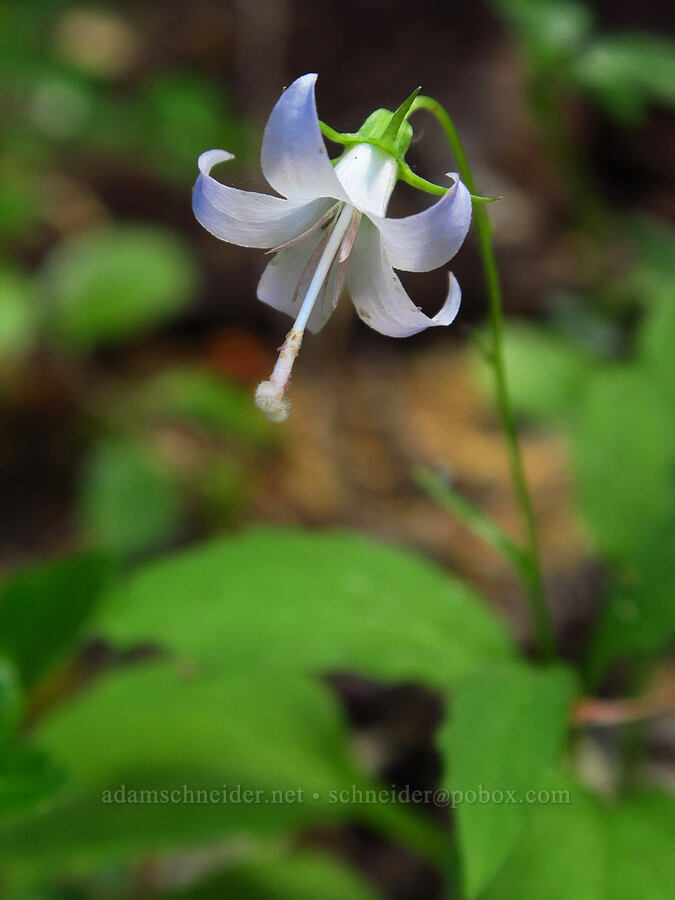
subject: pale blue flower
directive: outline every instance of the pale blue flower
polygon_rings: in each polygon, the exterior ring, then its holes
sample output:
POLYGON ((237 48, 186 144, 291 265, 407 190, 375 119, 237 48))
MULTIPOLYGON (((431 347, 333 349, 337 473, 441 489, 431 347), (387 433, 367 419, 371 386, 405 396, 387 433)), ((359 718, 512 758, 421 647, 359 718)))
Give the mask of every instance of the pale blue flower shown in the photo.
POLYGON ((256 296, 265 303, 296 318, 270 379, 257 387, 256 404, 274 421, 284 421, 291 406, 285 395, 305 328, 314 333, 323 327, 336 306, 345 284, 361 319, 380 333, 394 337, 406 337, 432 326, 449 325, 457 315, 461 298, 460 286, 450 272, 447 298, 435 317, 427 317, 408 296, 393 269, 416 272, 436 269, 454 256, 467 234, 471 217, 471 195, 456 173, 449 173, 454 181, 444 196, 423 212, 400 219, 385 218, 388 203, 398 176, 398 160, 379 147, 366 142, 350 146, 334 166, 331 162, 321 133, 314 95, 316 74, 302 75, 284 92, 271 113, 263 137, 261 164, 266 180, 282 197, 239 190, 223 185, 210 175, 214 165, 234 158, 225 150, 210 150, 199 157, 199 173, 193 196, 193 210, 200 223, 216 237, 241 246, 263 248, 275 253, 260 279, 256 296))

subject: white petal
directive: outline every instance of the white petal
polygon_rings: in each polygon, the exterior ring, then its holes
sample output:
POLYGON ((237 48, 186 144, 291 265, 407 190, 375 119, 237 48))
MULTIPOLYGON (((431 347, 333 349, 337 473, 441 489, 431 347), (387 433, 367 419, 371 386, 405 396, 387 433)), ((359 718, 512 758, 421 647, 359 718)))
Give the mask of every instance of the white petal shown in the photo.
POLYGON ((312 225, 330 205, 330 201, 321 200, 299 205, 278 197, 228 187, 215 180, 210 174, 212 167, 218 163, 232 159, 233 155, 223 150, 211 150, 200 155, 198 164, 201 173, 195 185, 192 202, 194 214, 203 227, 219 239, 247 247, 271 248, 296 237, 312 225))
POLYGON ((286 89, 275 106, 265 127, 261 155, 262 170, 270 185, 281 194, 295 202, 306 202, 319 197, 332 197, 343 201, 347 200, 330 160, 320 130, 314 91, 317 74, 307 74, 299 78, 286 89))
POLYGON ((378 332, 393 337, 406 337, 417 333, 431 326, 448 325, 455 319, 461 302, 461 292, 457 281, 452 273, 449 274, 449 290, 444 305, 436 316, 430 318, 414 305, 393 270, 382 245, 379 233, 374 225, 364 218, 353 251, 347 280, 353 303, 361 319, 378 332))
MULTIPOLYGON (((257 292, 258 299, 270 306, 295 318, 298 314, 303 300, 303 295, 296 296, 296 290, 311 257, 323 237, 323 231, 318 231, 311 234, 298 243, 282 250, 274 256, 263 273, 259 282, 257 292)), ((333 285, 332 271, 327 280, 329 286, 325 285, 316 302, 308 321, 307 328, 311 333, 317 333, 324 326, 334 309, 332 291, 328 288, 333 285)))
POLYGON ((353 146, 341 157, 335 168, 335 172, 353 205, 362 212, 370 213, 374 216, 384 216, 389 200, 397 179, 398 167, 394 157, 379 148, 366 143, 353 146))
POLYGON ((448 173, 455 181, 445 195, 432 206, 420 213, 399 219, 371 217, 380 230, 391 265, 397 269, 414 272, 428 271, 444 265, 455 255, 465 238, 470 226, 472 209, 470 192, 460 180, 458 173, 448 173))

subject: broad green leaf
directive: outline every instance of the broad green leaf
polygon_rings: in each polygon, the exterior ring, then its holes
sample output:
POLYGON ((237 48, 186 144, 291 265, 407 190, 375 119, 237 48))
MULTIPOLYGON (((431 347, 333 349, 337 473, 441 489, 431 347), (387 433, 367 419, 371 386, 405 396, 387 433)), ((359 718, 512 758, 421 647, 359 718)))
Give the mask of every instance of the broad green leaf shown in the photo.
POLYGON ((171 477, 141 445, 112 440, 98 446, 87 461, 80 488, 80 517, 84 531, 94 545, 121 556, 144 552, 162 546, 176 531, 180 522, 180 502, 175 484, 171 477))
POLYGON ((8 660, 0 656, 0 758, 4 747, 13 735, 19 720, 21 708, 21 692, 16 669, 8 660))
MULTIPOLYGON (((9 825, 14 826, 19 822, 48 808, 55 803, 66 782, 65 773, 43 751, 30 747, 15 747, 0 753, 0 831, 9 825)), ((2 862, 2 853, 0 849, 0 866, 2 862)))
POLYGON ((628 220, 628 236, 633 246, 634 264, 628 275, 629 284, 638 301, 648 310, 658 306, 672 306, 672 298, 675 292, 675 229, 667 222, 653 218, 642 217, 628 220))
POLYGON ((270 444, 273 435, 269 424, 252 403, 250 392, 216 374, 203 369, 186 367, 168 370, 149 380, 141 389, 140 402, 151 413, 165 417, 189 421, 228 437, 236 437, 258 444, 270 444))
POLYGON ((578 85, 594 94, 610 113, 620 120, 631 122, 641 119, 649 105, 655 103, 668 107, 675 107, 675 41, 659 35, 627 33, 605 37, 592 41, 586 50, 575 58, 572 73, 578 85))
POLYGON ((156 226, 113 226, 78 235, 59 245, 49 258, 43 272, 46 287, 53 300, 51 311, 52 325, 57 335, 72 347, 85 349, 126 339, 154 328, 182 310, 190 300, 196 284, 195 264, 187 249, 175 236, 156 226))
POLYGON ((594 684, 600 680, 608 665, 617 659, 637 656, 650 658, 667 648, 675 638, 675 516, 663 527, 655 527, 646 530, 640 545, 634 548, 632 559, 623 568, 605 606, 589 651, 588 674, 594 684))
MULTIPOLYGON (((542 785, 544 801, 522 807, 525 812, 525 824, 515 849, 485 893, 481 895, 481 900, 572 900, 605 900, 607 864, 606 855, 606 813, 580 786, 568 781, 558 779, 542 785)), ((641 890, 636 895, 627 890, 620 898, 643 897, 641 890)))
POLYGON ((469 898, 477 897, 501 867, 517 840, 524 823, 526 793, 539 788, 543 774, 554 765, 561 750, 575 683, 567 671, 559 668, 540 671, 516 666, 479 672, 462 683, 453 696, 449 723, 439 737, 446 767, 445 785, 451 790, 457 814, 466 893, 469 898))
POLYGON ((255 900, 374 900, 381 896, 374 888, 367 885, 359 875, 345 865, 322 855, 305 851, 283 859, 247 862, 233 865, 220 875, 187 891, 166 895, 165 900, 255 900))
POLYGON ((671 466, 670 426, 662 400, 655 391, 650 379, 637 369, 606 371, 594 380, 583 402, 575 423, 572 445, 581 508, 599 550, 616 558, 631 558, 635 548, 642 544, 644 531, 661 526, 673 501, 671 466))
MULTIPOLYGON (((673 348, 675 344, 675 303, 672 299, 675 295, 675 277, 672 284, 673 293, 670 298, 654 306, 648 313, 639 334, 639 346, 641 367, 661 402, 661 407, 665 421, 670 422, 675 437, 675 380, 673 376, 673 348)), ((672 251, 675 253, 675 244, 672 251)))
POLYGON ((574 409, 589 380, 592 370, 590 359, 584 352, 562 337, 538 328, 521 323, 508 325, 505 336, 505 359, 510 388, 515 408, 520 413, 531 418, 549 420, 564 416, 574 409))
POLYGON ((144 567, 117 593, 103 611, 98 630, 116 643, 128 646, 149 640, 216 670, 245 673, 260 667, 310 671, 346 669, 389 679, 416 679, 436 685, 449 685, 484 663, 508 659, 512 652, 506 633, 478 596, 431 563, 406 551, 385 547, 360 536, 338 533, 321 534, 263 529, 216 541, 144 567))
POLYGON ((104 863, 140 857, 148 853, 216 841, 227 835, 272 835, 313 822, 355 815, 385 817, 396 826, 408 813, 392 804, 381 807, 339 803, 331 792, 371 787, 350 761, 335 701, 324 686, 294 676, 211 678, 158 663, 109 675, 53 714, 37 731, 34 738, 72 777, 72 786, 58 807, 0 835, 0 864, 17 877, 36 872, 89 872, 104 863))
POLYGON ((26 685, 31 685, 72 649, 81 634, 82 628, 99 599, 110 572, 107 560, 97 553, 85 553, 32 566, 13 575, 0 592, 0 651, 13 661, 26 685))
POLYGON ((607 872, 608 885, 607 900, 623 900, 628 897, 638 897, 642 900, 663 900, 673 895, 673 874, 672 859, 675 842, 675 799, 670 795, 652 790, 642 790, 607 811, 607 824, 609 836, 609 848, 607 872))

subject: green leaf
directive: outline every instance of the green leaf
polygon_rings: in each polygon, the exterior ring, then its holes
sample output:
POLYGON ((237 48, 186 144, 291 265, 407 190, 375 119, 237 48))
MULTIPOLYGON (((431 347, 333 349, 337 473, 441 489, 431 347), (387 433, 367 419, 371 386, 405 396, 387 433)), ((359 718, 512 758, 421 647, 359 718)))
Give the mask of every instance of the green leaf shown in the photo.
POLYGON ((561 750, 575 685, 568 671, 556 668, 542 671, 518 667, 482 671, 472 676, 460 685, 453 697, 450 721, 439 738, 446 765, 446 784, 456 800, 465 889, 469 898, 477 897, 498 871, 512 849, 524 824, 526 792, 539 788, 543 774, 554 765, 561 750), (516 792, 514 800, 510 803, 508 791, 516 792))
POLYGON ((80 490, 80 517, 85 532, 95 545, 117 555, 124 556, 151 550, 161 546, 175 533, 180 522, 180 503, 176 487, 170 476, 141 445, 112 440, 99 445, 87 461, 80 490))
POLYGON ((655 103, 672 108, 675 104, 675 41, 659 35, 636 34, 628 33, 604 37, 593 41, 586 50, 575 58, 572 74, 578 85, 593 93, 609 112, 618 119, 629 123, 641 120, 649 105, 655 103))
POLYGON ((527 806, 527 822, 514 852, 481 900, 570 900, 623 900, 635 897, 646 900, 661 900, 672 896, 672 847, 675 834, 673 826, 675 805, 672 798, 664 793, 643 790, 615 804, 607 805, 590 796, 581 786, 560 775, 546 784, 547 801, 527 806))
POLYGON ((628 281, 631 289, 644 308, 650 309, 656 306, 672 306, 672 298, 675 291, 675 229, 667 222, 649 217, 640 217, 628 221, 628 235, 635 259, 633 267, 628 274, 628 281))
POLYGON ((622 570, 605 606, 589 651, 588 662, 588 674, 591 682, 597 684, 608 666, 617 659, 635 657, 652 658, 668 647, 675 638, 675 528, 675 516, 662 528, 651 528, 646 531, 640 546, 635 547, 632 559, 622 570))
POLYGON ((74 348, 85 349, 124 340, 154 328, 184 309, 194 292, 196 281, 195 264, 186 247, 173 235, 154 226, 116 226, 80 234, 59 245, 49 258, 43 272, 45 283, 53 299, 52 326, 59 337, 74 348))
POLYGON ((581 508, 599 550, 616 558, 631 558, 635 548, 641 546, 646 530, 661 526, 673 501, 671 466, 670 428, 661 398, 655 392, 650 379, 637 369, 626 368, 602 373, 593 382, 581 406, 572 438, 572 446, 581 508))
POLYGON ((38 324, 37 313, 37 299, 34 286, 26 275, 13 268, 2 266, 0 270, 0 366, 4 366, 7 361, 19 358, 32 349, 36 338, 38 324))
MULTIPOLYGON (((102 865, 174 848, 194 846, 230 835, 277 835, 294 828, 329 819, 342 819, 359 811, 357 805, 339 803, 330 792, 372 787, 347 757, 341 720, 327 687, 287 675, 217 678, 155 664, 111 674, 52 715, 34 736, 59 765, 72 774, 72 785, 60 804, 52 810, 0 835, 4 868, 17 878, 41 872, 88 872, 102 865)), ((395 823, 408 814, 404 809, 386 803, 379 812, 395 823)), ((377 806, 364 805, 359 812, 367 818, 378 812, 377 806)))
POLYGON ((148 149, 153 171, 159 170, 166 176, 188 184, 195 179, 196 160, 205 147, 227 146, 240 162, 248 147, 250 137, 245 123, 234 115, 227 97, 223 96, 222 85, 208 79, 177 71, 166 71, 142 82, 135 111, 138 118, 135 124, 135 133, 142 136, 144 146, 148 149))
POLYGON ((675 436, 675 381, 672 370, 672 354, 675 343, 675 304, 672 299, 675 294, 675 278, 672 283, 673 292, 672 296, 655 305, 646 316, 639 335, 639 349, 642 368, 661 400, 664 420, 670 421, 675 436))
POLYGON ((308 672, 347 669, 389 679, 417 679, 442 686, 452 683, 483 663, 508 659, 512 652, 506 633, 477 595, 424 559, 353 535, 261 530, 214 542, 142 568, 112 599, 102 614, 99 628, 111 639, 126 646, 150 640, 215 669, 238 672, 264 667, 308 672))
POLYGON ((0 829, 9 825, 14 826, 19 822, 46 809, 56 801, 66 782, 63 770, 56 766, 52 760, 40 750, 30 747, 19 747, 0 753, 0 829))
POLYGON ((32 685, 71 650, 80 636, 83 626, 98 601, 110 573, 109 565, 105 558, 95 553, 85 553, 33 566, 17 573, 5 584, 0 594, 0 651, 12 660, 26 685, 32 685))
POLYGON ((0 753, 13 735, 19 720, 21 709, 21 690, 15 667, 7 660, 0 656, 0 753))
POLYGON ((221 900, 226 897, 230 900, 346 900, 375 900, 381 895, 365 883, 360 876, 343 864, 321 855, 304 851, 282 859, 252 861, 233 865, 220 875, 187 891, 168 895, 164 900, 221 900))
POLYGON ((642 790, 608 811, 609 853, 607 900, 623 900, 628 897, 638 897, 642 900, 660 900, 673 896, 672 849, 675 843, 675 802, 672 796, 653 790, 642 790))
MULTIPOLYGON (((548 794, 548 801, 525 806, 525 824, 517 845, 503 868, 481 898, 485 900, 577 900, 606 900, 606 816, 603 809, 578 786, 566 780, 557 779, 541 786, 548 794)), ((639 890, 637 894, 623 893, 620 897, 644 896, 639 890)))
POLYGON ((250 391, 204 369, 186 368, 173 369, 163 372, 149 380, 141 389, 140 402, 153 414, 192 422, 197 425, 208 428, 227 437, 237 437, 250 442, 263 445, 271 443, 273 432, 269 422, 262 416, 251 401, 250 391))

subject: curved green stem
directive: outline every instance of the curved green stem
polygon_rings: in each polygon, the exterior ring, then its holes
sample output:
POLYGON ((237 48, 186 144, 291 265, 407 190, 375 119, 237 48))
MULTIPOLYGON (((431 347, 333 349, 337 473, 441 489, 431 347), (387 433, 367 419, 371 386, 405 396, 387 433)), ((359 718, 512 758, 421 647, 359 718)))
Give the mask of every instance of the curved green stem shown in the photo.
MULTIPOLYGON (((489 359, 494 375, 497 401, 506 442, 515 494, 519 508, 525 535, 527 564, 523 572, 536 633, 539 652, 542 657, 549 658, 556 654, 554 630, 545 594, 538 541, 532 503, 519 444, 515 419, 507 381, 504 357, 504 322, 502 292, 492 238, 492 227, 485 205, 480 203, 473 206, 474 220, 488 297, 492 332, 492 347, 489 359)), ((477 193, 473 175, 456 128, 443 106, 431 97, 419 96, 414 100, 409 115, 418 110, 425 110, 433 115, 442 127, 455 158, 460 176, 473 196, 477 193)))

